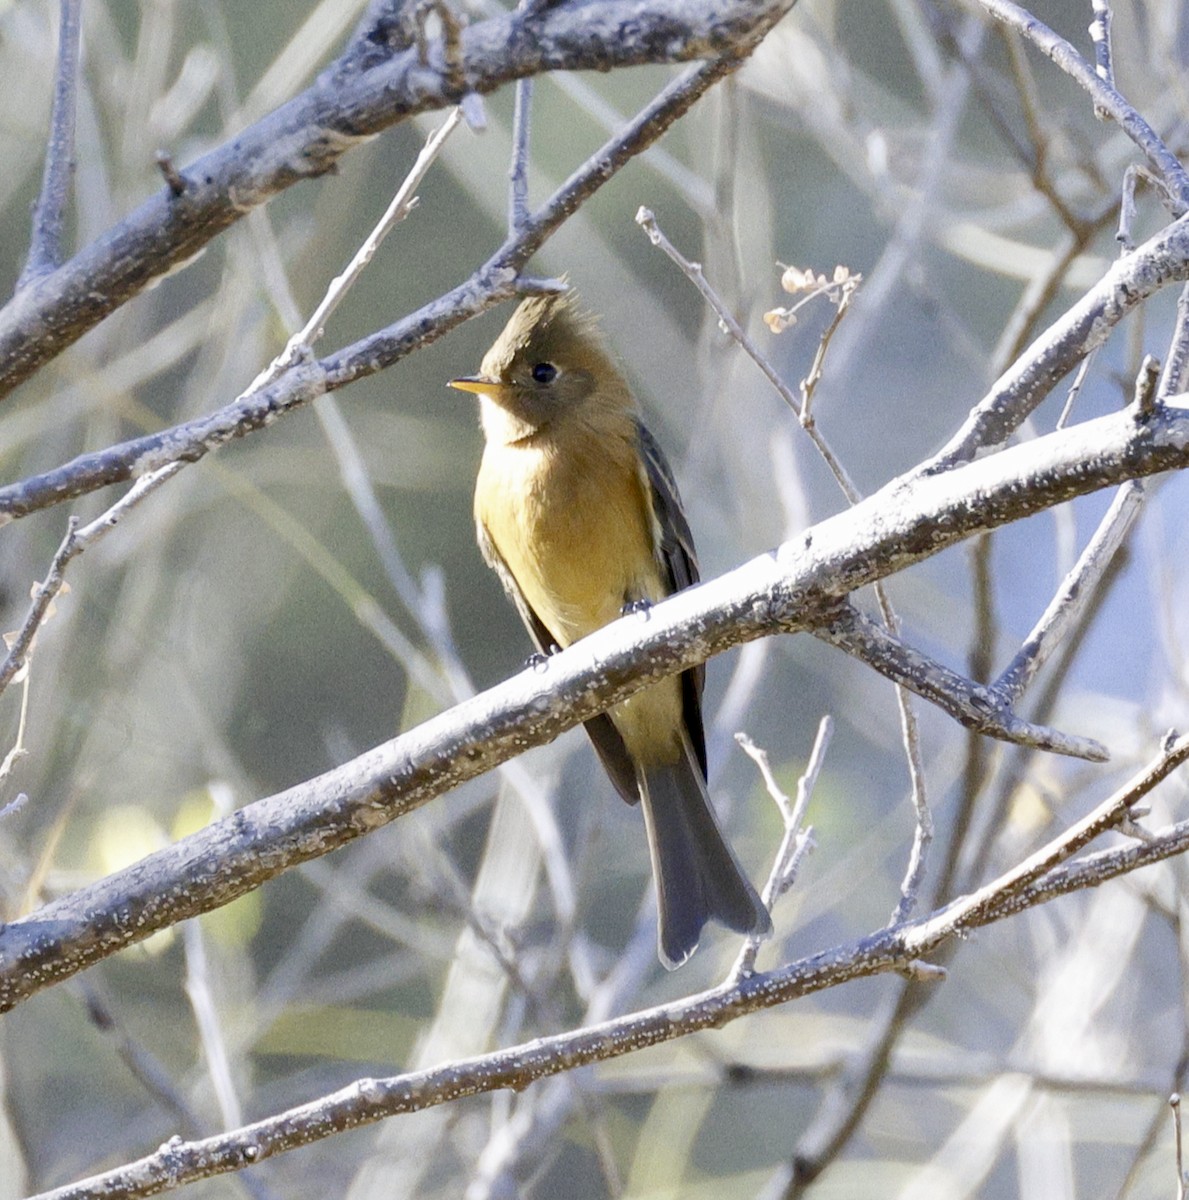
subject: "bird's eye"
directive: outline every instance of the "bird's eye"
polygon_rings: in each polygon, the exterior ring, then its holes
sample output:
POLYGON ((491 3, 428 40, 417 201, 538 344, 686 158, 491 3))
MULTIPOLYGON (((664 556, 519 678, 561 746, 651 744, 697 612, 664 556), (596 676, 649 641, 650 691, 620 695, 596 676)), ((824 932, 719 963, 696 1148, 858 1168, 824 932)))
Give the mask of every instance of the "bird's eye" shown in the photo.
POLYGON ((534 382, 541 384, 549 384, 555 379, 558 373, 557 369, 552 363, 546 362, 539 362, 532 367, 530 374, 534 382))

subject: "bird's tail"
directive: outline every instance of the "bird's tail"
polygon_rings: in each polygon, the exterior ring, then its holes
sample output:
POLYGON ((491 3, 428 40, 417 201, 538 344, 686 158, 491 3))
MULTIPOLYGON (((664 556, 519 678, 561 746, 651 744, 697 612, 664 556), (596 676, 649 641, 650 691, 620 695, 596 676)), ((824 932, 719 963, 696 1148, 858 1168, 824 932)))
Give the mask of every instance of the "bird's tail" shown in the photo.
POLYGON ((719 827, 701 773, 688 747, 678 763, 638 769, 638 780, 649 843, 659 911, 658 943, 660 959, 669 970, 681 966, 696 949, 704 925, 712 919, 737 932, 763 936, 771 932, 771 921, 764 904, 738 864, 719 827))

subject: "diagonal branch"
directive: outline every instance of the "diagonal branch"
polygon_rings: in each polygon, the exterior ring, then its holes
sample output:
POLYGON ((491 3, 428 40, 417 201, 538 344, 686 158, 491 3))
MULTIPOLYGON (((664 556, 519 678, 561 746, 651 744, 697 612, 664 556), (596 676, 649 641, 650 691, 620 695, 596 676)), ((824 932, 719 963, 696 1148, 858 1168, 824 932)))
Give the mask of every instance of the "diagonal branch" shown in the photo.
POLYGON ((994 19, 1015 30, 1031 42, 1091 95, 1097 112, 1111 117, 1144 154, 1166 184, 1175 216, 1183 214, 1189 206, 1189 177, 1177 158, 1140 114, 1114 89, 1113 80, 1103 77, 1073 46, 1025 9, 1009 0, 977 0, 978 4, 994 19))
POLYGON ((1028 745, 1043 750, 1097 762, 1105 762, 1109 756, 1105 748, 1096 741, 1027 722, 1011 713, 1008 703, 990 689, 976 684, 912 647, 850 605, 845 605, 828 625, 813 628, 815 636, 851 654, 895 682, 936 705, 968 729, 1010 743, 1028 745))
POLYGON ((963 425, 939 452, 916 469, 927 474, 950 469, 1004 443, 1052 390, 1090 351, 1103 344, 1116 325, 1141 302, 1170 284, 1189 280, 1189 217, 1181 217, 1132 253, 1118 258, 1098 283, 1034 341, 972 410, 963 425))
POLYGON ((860 504, 822 522, 785 546, 651 608, 645 618, 628 615, 549 659, 545 670, 530 669, 328 773, 249 806, 123 871, 51 903, 0 930, 0 1010, 173 923, 223 905, 300 862, 315 858, 407 813, 453 787, 562 732, 661 677, 687 668, 733 645, 777 632, 796 632, 830 621, 841 597, 974 535, 1131 477, 1189 466, 1189 411, 1165 406, 1142 423, 1121 412, 1043 437, 944 474, 897 481, 860 504))

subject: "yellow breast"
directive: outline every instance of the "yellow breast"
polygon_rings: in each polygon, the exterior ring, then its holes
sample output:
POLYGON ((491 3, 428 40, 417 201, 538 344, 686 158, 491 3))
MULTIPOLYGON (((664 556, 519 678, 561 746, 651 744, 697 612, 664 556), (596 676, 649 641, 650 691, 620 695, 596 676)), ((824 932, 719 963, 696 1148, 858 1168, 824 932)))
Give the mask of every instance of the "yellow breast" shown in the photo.
POLYGON ((596 444, 576 429, 561 447, 550 439, 518 445, 489 445, 485 452, 476 488, 475 515, 517 583, 528 604, 562 647, 617 618, 625 602, 639 598, 658 599, 665 595, 653 547, 652 515, 644 477, 634 446, 623 439, 596 444))

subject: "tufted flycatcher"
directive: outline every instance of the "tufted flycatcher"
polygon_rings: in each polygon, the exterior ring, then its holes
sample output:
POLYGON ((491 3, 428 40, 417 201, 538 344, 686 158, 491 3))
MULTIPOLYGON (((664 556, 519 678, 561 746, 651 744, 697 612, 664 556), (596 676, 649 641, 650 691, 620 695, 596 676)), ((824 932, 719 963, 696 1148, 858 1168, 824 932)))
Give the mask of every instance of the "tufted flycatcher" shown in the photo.
MULTIPOLYGON (((643 424, 629 386, 599 337, 592 319, 578 312, 568 295, 540 295, 523 301, 482 361, 479 375, 452 380, 452 386, 478 394, 486 445, 477 480, 474 505, 480 549, 505 586, 540 653, 564 647, 619 617, 628 606, 653 603, 699 580, 691 534, 670 470, 656 442, 643 424)), ((741 933, 765 934, 772 929, 768 913, 732 853, 717 823, 706 787, 706 753, 701 711, 703 666, 654 683, 584 724, 617 791, 629 804, 642 803, 659 908, 659 957, 670 970, 682 964, 696 949, 702 928, 712 918, 741 933)))

